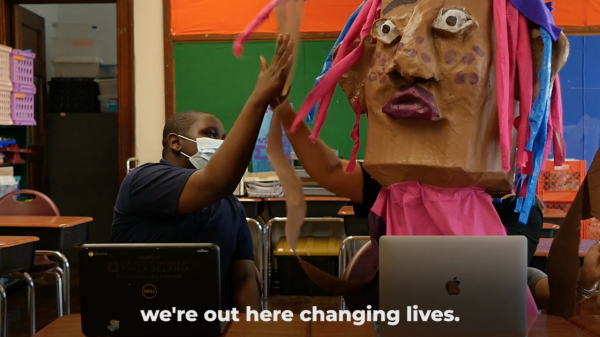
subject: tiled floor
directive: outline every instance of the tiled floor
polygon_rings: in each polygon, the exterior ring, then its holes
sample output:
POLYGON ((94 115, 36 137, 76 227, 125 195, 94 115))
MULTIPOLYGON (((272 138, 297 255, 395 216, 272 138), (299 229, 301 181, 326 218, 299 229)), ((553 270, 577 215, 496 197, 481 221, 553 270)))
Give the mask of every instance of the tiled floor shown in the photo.
MULTIPOLYGON (((7 337, 28 337, 29 328, 27 306, 27 289, 23 283, 11 287, 7 290, 8 306, 7 333, 7 337)), ((37 332, 57 318, 56 289, 54 278, 51 276, 46 276, 35 279, 36 303, 36 330, 37 332)), ((275 296, 268 299, 268 310, 291 310, 295 313, 299 313, 303 310, 311 310, 313 306, 317 306, 320 310, 337 310, 339 297, 287 297, 275 296)), ((79 293, 78 270, 71 270, 71 313, 79 313, 79 293)))

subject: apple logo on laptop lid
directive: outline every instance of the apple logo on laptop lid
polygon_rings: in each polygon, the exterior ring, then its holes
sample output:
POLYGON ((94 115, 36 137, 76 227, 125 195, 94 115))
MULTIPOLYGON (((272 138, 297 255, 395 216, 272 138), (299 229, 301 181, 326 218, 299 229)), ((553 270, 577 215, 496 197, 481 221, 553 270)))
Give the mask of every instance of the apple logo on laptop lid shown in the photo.
POLYGON ((452 281, 448 281, 446 284, 446 290, 449 295, 459 295, 461 291, 460 286, 459 288, 460 283, 461 282, 457 280, 457 277, 455 277, 452 281))

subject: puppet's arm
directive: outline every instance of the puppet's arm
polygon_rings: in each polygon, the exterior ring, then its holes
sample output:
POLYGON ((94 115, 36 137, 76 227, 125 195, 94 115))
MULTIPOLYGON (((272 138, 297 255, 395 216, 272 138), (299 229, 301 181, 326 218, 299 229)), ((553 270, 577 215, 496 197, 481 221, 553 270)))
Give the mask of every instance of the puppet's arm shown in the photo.
MULTIPOLYGON (((579 284, 580 288, 589 287, 591 282, 596 281, 592 279, 585 280, 587 284, 578 283, 582 276, 579 269, 579 253, 581 226, 581 221, 593 218, 600 218, 600 178, 600 148, 595 156, 587 175, 561 226, 552 243, 548 258, 548 277, 551 294, 548 305, 548 314, 559 316, 568 319, 574 315, 575 299, 571 292, 577 289, 579 284)), ((588 254, 594 254, 587 260, 593 260, 586 265, 592 270, 589 266, 593 266, 599 258, 598 251, 594 251, 596 244, 588 254), (595 262, 593 258, 595 254, 595 262)), ((600 276, 600 270, 591 275, 600 276)))
POLYGON ((291 127, 296 117, 296 113, 287 100, 277 108, 278 112, 281 116, 284 129, 289 140, 293 147, 295 152, 303 166, 312 179, 328 190, 338 195, 349 198, 354 202, 361 204, 363 193, 363 179, 362 170, 360 166, 352 173, 346 173, 346 168, 349 162, 337 157, 334 151, 330 148, 320 139, 313 143, 309 138, 311 131, 304 122, 298 125, 298 129, 294 132, 288 131, 291 127))
MULTIPOLYGON (((590 297, 584 291, 594 291, 600 280, 600 245, 595 244, 589 250, 584 259, 583 267, 579 269, 578 283, 578 287, 582 289, 577 291, 576 303, 581 303, 590 297)), ((548 306, 550 295, 550 288, 547 276, 541 278, 535 285, 535 296, 538 306, 542 308, 547 308, 548 306)))

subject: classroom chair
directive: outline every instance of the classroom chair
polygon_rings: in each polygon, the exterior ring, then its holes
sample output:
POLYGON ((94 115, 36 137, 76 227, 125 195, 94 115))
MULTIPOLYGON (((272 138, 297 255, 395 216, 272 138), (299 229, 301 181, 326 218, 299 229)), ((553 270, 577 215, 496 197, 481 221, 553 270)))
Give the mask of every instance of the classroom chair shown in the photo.
MULTIPOLYGON (((352 258, 348 265, 343 272, 342 280, 346 281, 351 280, 361 281, 367 279, 378 272, 378 267, 374 262, 374 256, 372 255, 377 253, 372 247, 370 239, 360 248, 352 258)), ((378 307, 379 294, 378 277, 374 277, 376 278, 360 293, 344 296, 341 302, 340 310, 346 310, 347 305, 350 311, 360 310, 366 310, 369 304, 373 309, 378 307)))
MULTIPOLYGON (((61 216, 57 206, 49 197, 42 193, 34 190, 20 190, 9 193, 0 199, 0 215, 5 216, 61 216), (25 202, 17 200, 19 195, 26 195, 36 197, 25 202)), ((62 292, 69 292, 68 288, 63 289, 63 282, 64 274, 58 263, 52 261, 45 255, 40 256, 36 256, 33 267, 26 273, 16 273, 2 277, 10 279, 24 278, 27 282, 29 290, 29 309, 31 325, 31 335, 35 335, 35 312, 34 289, 33 279, 46 274, 52 274, 55 276, 57 289, 57 301, 58 317, 63 317, 63 302, 66 306, 66 295, 62 292)))
MULTIPOLYGON (((361 242, 364 244, 370 240, 370 236, 354 236, 346 236, 340 245, 340 249, 338 257, 338 278, 343 279, 346 269, 348 265, 348 260, 351 260, 357 251, 356 247, 357 243, 361 242)), ((343 297, 340 297, 339 302, 339 306, 340 310, 345 310, 346 305, 343 297)))
MULTIPOLYGON (((262 257, 263 259, 262 268, 264 287, 263 292, 265 301, 269 297, 271 282, 270 283, 271 267, 270 263, 272 252, 272 228, 276 225, 284 225, 288 219, 284 217, 277 217, 269 220, 264 226, 263 241, 263 249, 262 257)), ((343 224, 344 220, 341 218, 332 218, 307 217, 303 219, 305 223, 309 223, 322 222, 333 223, 337 222, 343 224)))
MULTIPOLYGON (((248 224, 256 227, 257 233, 257 243, 255 253, 255 265, 256 269, 260 274, 257 276, 263 275, 264 263, 263 258, 264 232, 263 227, 260 222, 255 219, 250 218, 246 218, 248 224)), ((262 292, 263 287, 262 282, 262 277, 260 277, 261 282, 260 287, 262 292)))

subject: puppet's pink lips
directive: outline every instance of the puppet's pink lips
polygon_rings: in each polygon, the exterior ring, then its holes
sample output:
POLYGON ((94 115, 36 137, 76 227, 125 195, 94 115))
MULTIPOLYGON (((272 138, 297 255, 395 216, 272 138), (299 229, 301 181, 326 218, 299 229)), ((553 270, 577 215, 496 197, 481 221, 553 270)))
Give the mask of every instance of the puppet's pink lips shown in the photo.
POLYGON ((396 92, 387 104, 383 107, 382 111, 389 116, 395 119, 426 120, 436 121, 440 119, 437 106, 433 95, 430 91, 418 86, 412 86, 410 87, 402 87, 396 92))

